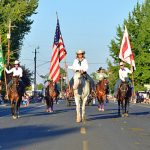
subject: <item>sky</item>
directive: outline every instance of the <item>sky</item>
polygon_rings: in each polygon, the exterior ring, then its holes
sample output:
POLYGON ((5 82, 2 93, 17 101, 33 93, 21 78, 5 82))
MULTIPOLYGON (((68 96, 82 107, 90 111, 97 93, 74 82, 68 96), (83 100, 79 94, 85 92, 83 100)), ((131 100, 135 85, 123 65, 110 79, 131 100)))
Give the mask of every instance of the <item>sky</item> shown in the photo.
MULTIPOLYGON (((96 71, 100 67, 107 69, 107 59, 112 59, 109 55, 109 49, 110 41, 116 37, 116 29, 118 25, 123 25, 124 19, 128 19, 129 12, 132 12, 138 1, 141 4, 145 0, 73 0, 39 0, 39 5, 36 11, 37 13, 30 18, 35 21, 31 26, 31 30, 25 37, 23 41, 23 46, 21 51, 21 55, 20 59, 21 65, 24 65, 32 71, 34 71, 34 52, 37 48, 37 83, 42 83, 45 81, 39 76, 49 73, 51 55, 52 53, 52 47, 54 39, 57 18, 56 17, 56 11, 58 14, 59 21, 60 23, 60 27, 65 46, 67 51, 67 55, 66 60, 68 65, 72 65, 73 61, 76 56, 76 51, 80 49, 86 52, 85 56, 89 64, 88 75, 96 71)), ((73 72, 72 70, 68 70, 69 78, 72 76, 73 72)), ((64 67, 63 60, 60 67, 64 67)))

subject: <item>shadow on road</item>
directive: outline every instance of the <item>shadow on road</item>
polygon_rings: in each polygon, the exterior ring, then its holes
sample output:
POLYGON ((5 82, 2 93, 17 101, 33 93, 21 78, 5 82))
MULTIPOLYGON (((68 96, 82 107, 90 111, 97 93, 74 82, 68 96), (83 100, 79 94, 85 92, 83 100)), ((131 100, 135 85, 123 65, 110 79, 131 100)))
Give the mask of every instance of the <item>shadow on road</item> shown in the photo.
POLYGON ((116 112, 114 113, 101 114, 91 115, 92 117, 87 119, 87 121, 97 120, 102 119, 106 119, 119 118, 118 114, 116 112))
POLYGON ((49 112, 45 112, 44 109, 42 112, 38 112, 37 114, 37 112, 33 113, 34 112, 30 113, 32 112, 28 112, 22 113, 24 119, 25 116, 26 117, 37 116, 41 116, 54 115, 61 113, 61 114, 67 112, 71 111, 75 111, 75 108, 67 108, 69 109, 64 109, 54 110, 54 112, 50 113, 49 112))
POLYGON ((145 115, 149 115, 150 113, 150 111, 145 111, 147 112, 138 112, 128 113, 131 115, 141 116, 140 115, 142 116, 145 115))
POLYGON ((1 149, 15 149, 13 148, 21 149, 26 146, 43 141, 52 140, 55 138, 59 138, 68 134, 74 133, 79 131, 80 127, 66 128, 61 128, 57 126, 22 126, 20 127, 16 127, 10 128, 0 129, 0 145, 1 149))

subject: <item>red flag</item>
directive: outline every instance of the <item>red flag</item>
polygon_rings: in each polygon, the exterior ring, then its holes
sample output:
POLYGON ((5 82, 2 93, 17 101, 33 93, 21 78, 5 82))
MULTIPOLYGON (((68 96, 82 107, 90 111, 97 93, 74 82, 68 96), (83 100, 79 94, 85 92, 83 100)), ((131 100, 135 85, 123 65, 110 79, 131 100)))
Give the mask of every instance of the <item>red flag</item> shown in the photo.
POLYGON ((62 59, 66 56, 67 52, 66 52, 62 37, 59 24, 59 20, 57 18, 57 23, 55 35, 54 40, 52 51, 51 63, 50 68, 50 74, 49 78, 52 80, 54 81, 52 82, 58 82, 58 81, 60 78, 60 64, 59 64, 62 59))
POLYGON ((120 59, 125 62, 129 64, 134 67, 135 70, 135 66, 134 55, 131 49, 131 47, 128 34, 126 26, 125 29, 123 37, 121 46, 119 56, 120 59))

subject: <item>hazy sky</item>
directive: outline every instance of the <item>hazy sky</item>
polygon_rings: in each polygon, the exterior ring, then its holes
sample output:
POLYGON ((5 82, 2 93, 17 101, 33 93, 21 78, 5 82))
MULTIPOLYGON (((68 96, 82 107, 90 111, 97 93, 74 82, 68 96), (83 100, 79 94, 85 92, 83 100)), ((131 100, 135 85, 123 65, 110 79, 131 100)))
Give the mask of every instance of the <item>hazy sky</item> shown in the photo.
MULTIPOLYGON (((109 58, 109 48, 110 42, 116 35, 116 29, 118 25, 122 25, 125 18, 127 19, 130 11, 132 11, 138 1, 141 3, 145 0, 39 0, 39 6, 36 11, 38 13, 30 18, 34 20, 34 22, 32 25, 31 32, 25 36, 24 42, 24 46, 22 47, 21 56, 20 60, 22 65, 24 65, 34 71, 34 53, 35 48, 39 47, 37 55, 37 83, 44 82, 40 76, 41 75, 46 75, 49 71, 52 48, 56 26, 56 10, 58 13, 61 31, 66 48, 67 52, 67 61, 70 66, 75 58, 75 53, 78 49, 82 49, 86 51, 86 58, 89 63, 89 68, 88 72, 89 74, 97 70, 101 66, 107 68, 106 60, 109 58)), ((73 71, 69 70, 69 76, 72 76, 72 72, 73 71)), ((63 62, 60 66, 64 67, 63 62)))

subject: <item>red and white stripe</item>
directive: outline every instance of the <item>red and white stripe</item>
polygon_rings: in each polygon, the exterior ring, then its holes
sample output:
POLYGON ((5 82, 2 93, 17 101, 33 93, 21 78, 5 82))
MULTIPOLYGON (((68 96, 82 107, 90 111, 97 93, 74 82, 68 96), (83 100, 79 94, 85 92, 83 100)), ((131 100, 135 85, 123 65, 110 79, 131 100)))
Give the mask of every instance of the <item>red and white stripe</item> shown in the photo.
POLYGON ((127 29, 125 26, 125 31, 123 37, 121 46, 119 56, 120 59, 125 62, 129 64, 134 67, 135 70, 135 66, 134 55, 131 49, 131 47, 128 34, 127 29))
POLYGON ((59 45, 59 61, 60 61, 66 56, 66 52, 65 48, 62 37, 60 34, 59 45))
POLYGON ((58 81, 60 78, 60 71, 59 56, 59 49, 54 43, 53 48, 52 55, 50 69, 50 77, 49 75, 50 80, 53 80, 53 82, 58 82, 58 81))

